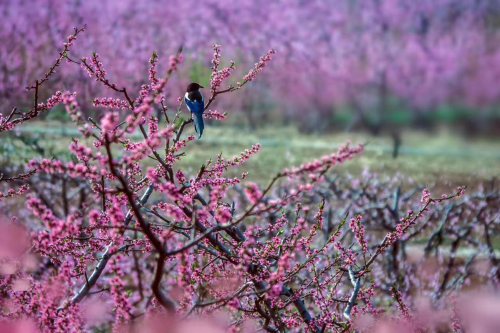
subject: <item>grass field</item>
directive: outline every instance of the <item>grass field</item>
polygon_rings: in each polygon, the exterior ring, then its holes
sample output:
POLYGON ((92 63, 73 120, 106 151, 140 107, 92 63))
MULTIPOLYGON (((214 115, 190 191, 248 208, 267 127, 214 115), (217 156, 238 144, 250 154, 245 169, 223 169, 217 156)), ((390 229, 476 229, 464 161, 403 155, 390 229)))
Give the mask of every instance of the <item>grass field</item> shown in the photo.
MULTIPOLYGON (((500 176, 500 142, 491 140, 480 140, 468 141, 452 133, 442 131, 432 136, 426 133, 418 132, 404 133, 400 156, 396 159, 392 159, 392 141, 388 136, 373 137, 365 133, 335 133, 319 136, 301 134, 292 127, 273 128, 269 127, 253 131, 231 127, 208 127, 202 138, 192 143, 179 166, 194 175, 203 163, 221 152, 226 157, 231 157, 258 142, 262 145, 261 151, 238 169, 229 171, 229 175, 237 175, 250 170, 248 180, 265 183, 284 168, 300 164, 333 152, 348 140, 354 143, 367 143, 366 152, 335 169, 340 174, 359 174, 366 168, 384 177, 392 177, 396 174, 401 174, 405 180, 403 187, 413 187, 409 180, 421 185, 435 185, 445 193, 459 185, 473 187, 478 183, 500 176)), ((31 123, 30 126, 20 127, 18 133, 28 139, 28 146, 12 133, 0 135, 0 165, 21 163, 25 159, 41 156, 29 147, 30 140, 36 138, 46 157, 56 157, 68 160, 71 158, 66 151, 72 137, 78 137, 79 133, 74 128, 72 124, 50 123, 31 123)), ((500 240, 494 239, 494 248, 500 251, 500 240)), ((424 244, 414 243, 420 249, 424 244)), ((137 140, 141 140, 141 136, 137 133, 137 140)), ((191 133, 191 127, 186 135, 191 133)))
MULTIPOLYGON (((335 133, 319 136, 302 134, 292 127, 273 128, 269 127, 253 131, 231 127, 216 126, 208 126, 201 140, 196 140, 181 163, 182 167, 195 172, 207 160, 222 152, 223 156, 230 157, 258 142, 262 145, 261 152, 233 173, 238 175, 243 171, 250 171, 249 179, 259 182, 265 182, 283 168, 302 163, 332 152, 349 139, 352 143, 367 143, 366 150, 362 155, 337 168, 337 172, 359 174, 363 169, 367 168, 381 175, 391 176, 398 173, 425 185, 432 183, 449 181, 452 185, 459 184, 472 185, 477 182, 500 176, 500 142, 492 140, 466 140, 452 133, 441 131, 433 135, 421 132, 410 132, 403 135, 403 143, 400 150, 400 156, 396 159, 392 158, 392 142, 389 136, 374 137, 364 133, 335 133)), ((32 123, 21 128, 17 131, 28 138, 39 137, 38 144, 45 149, 44 153, 45 157, 56 157, 70 158, 63 155, 73 137, 78 137, 78 133, 71 123, 32 123)), ((8 136, 4 133, 0 138, 2 143, 0 146, 2 159, 6 158, 6 151, 15 151, 14 159, 18 162, 37 155, 34 151, 12 135, 8 136)))

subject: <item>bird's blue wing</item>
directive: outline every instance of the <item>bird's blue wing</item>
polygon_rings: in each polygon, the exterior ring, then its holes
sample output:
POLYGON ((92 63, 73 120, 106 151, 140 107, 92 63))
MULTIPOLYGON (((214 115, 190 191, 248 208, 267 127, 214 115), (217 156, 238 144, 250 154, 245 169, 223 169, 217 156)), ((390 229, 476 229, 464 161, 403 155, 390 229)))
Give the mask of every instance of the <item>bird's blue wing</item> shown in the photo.
POLYGON ((188 108, 191 112, 196 113, 202 114, 204 110, 204 104, 203 102, 193 101, 188 100, 190 99, 185 98, 185 102, 188 108))
POLYGON ((204 99, 202 94, 200 93, 199 92, 199 96, 201 96, 201 101, 194 100, 190 100, 188 97, 188 93, 186 93, 184 100, 189 110, 194 113, 200 113, 200 114, 204 112, 204 99))

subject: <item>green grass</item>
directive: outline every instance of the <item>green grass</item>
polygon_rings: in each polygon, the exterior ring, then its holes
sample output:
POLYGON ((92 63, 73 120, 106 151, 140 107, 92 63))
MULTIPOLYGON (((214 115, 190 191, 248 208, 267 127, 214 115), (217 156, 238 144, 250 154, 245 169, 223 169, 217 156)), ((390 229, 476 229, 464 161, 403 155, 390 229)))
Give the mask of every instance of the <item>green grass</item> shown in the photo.
MULTIPOLYGON (((179 165, 188 172, 195 173, 204 162, 222 151, 224 157, 232 157, 257 142, 262 144, 261 152, 238 169, 230 172, 233 176, 245 171, 250 171, 249 179, 261 183, 266 181, 284 168, 300 164, 333 152, 342 144, 349 140, 353 143, 368 143, 366 150, 362 155, 336 168, 339 173, 359 174, 363 169, 368 168, 381 175, 392 176, 399 173, 422 184, 450 181, 453 185, 458 184, 471 185, 476 182, 500 176, 500 145, 498 141, 488 140, 467 141, 456 135, 442 131, 435 135, 419 132, 403 133, 400 157, 392 159, 392 140, 387 136, 374 137, 364 133, 335 133, 319 136, 301 134, 293 127, 283 127, 277 128, 269 127, 253 131, 233 127, 217 126, 208 126, 201 140, 196 140, 190 147, 179 165)), ((21 133, 33 137, 40 136, 39 144, 46 149, 44 157, 60 157, 68 159, 64 154, 73 136, 79 136, 72 124, 46 123, 32 123, 28 126, 20 128, 21 133)), ((6 152, 10 151, 11 162, 17 162, 36 156, 31 150, 18 140, 4 134, 0 137, 2 161, 6 161, 6 152)), ((186 134, 191 134, 191 127, 186 134)))
MULTIPOLYGON (((301 134, 293 127, 265 128, 254 131, 234 127, 208 126, 201 140, 191 143, 178 166, 193 176, 201 165, 221 152, 228 158, 237 155, 243 150, 258 142, 262 145, 260 153, 253 157, 237 169, 230 169, 229 175, 234 176, 246 171, 250 172, 248 179, 260 183, 265 183, 284 168, 300 164, 336 151, 339 146, 349 140, 353 143, 368 143, 366 151, 359 156, 335 168, 336 172, 343 174, 359 174, 366 168, 382 176, 390 177, 399 174, 412 179, 418 184, 427 185, 434 183, 445 192, 459 185, 473 186, 482 181, 489 180, 493 177, 500 177, 500 142, 491 140, 482 140, 468 141, 452 133, 442 131, 435 135, 419 132, 410 132, 403 135, 403 142, 400 156, 396 159, 392 159, 392 141, 388 136, 373 137, 365 133, 335 133, 319 136, 301 134)), ((39 138, 38 142, 45 150, 44 157, 55 157, 70 160, 67 149, 72 137, 79 136, 72 124, 46 123, 30 123, 29 127, 20 127, 20 133, 30 138, 39 138)), ((11 163, 21 163, 25 158, 40 157, 11 133, 0 134, 0 166, 11 163)), ((496 249, 500 249, 500 241, 494 240, 496 249)), ((402 187, 412 186, 407 180, 402 187)), ((189 129, 186 134, 192 134, 192 128, 189 129)), ((415 246, 424 246, 417 241, 415 246)), ((142 139, 138 134, 136 140, 142 139)))

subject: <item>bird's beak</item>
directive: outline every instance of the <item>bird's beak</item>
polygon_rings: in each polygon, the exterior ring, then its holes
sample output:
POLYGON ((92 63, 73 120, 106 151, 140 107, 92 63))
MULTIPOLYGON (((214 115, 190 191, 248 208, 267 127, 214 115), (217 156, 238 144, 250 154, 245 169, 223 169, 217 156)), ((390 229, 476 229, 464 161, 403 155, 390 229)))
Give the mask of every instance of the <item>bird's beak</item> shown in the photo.
POLYGON ((204 88, 204 87, 200 85, 199 88, 204 88))

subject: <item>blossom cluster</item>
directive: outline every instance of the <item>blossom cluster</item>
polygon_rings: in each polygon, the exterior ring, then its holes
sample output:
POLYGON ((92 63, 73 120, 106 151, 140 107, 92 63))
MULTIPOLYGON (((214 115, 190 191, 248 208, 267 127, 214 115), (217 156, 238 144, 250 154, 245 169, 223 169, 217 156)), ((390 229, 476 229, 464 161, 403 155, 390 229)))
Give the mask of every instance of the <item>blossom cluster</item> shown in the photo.
POLYGON ((103 67, 103 65, 99 58, 101 57, 95 52, 94 52, 90 59, 86 57, 82 57, 81 60, 81 66, 87 73, 89 77, 95 77, 97 81, 101 80, 104 80, 106 75, 106 71, 103 67))
POLYGON ((208 110, 203 113, 203 117, 209 119, 223 120, 227 118, 227 113, 223 113, 223 114, 220 113, 216 110, 208 110))
POLYGON ((212 61, 212 72, 210 82, 210 86, 212 94, 218 91, 223 81, 227 79, 235 69, 235 61, 230 61, 229 67, 223 68, 222 70, 218 70, 220 64, 221 54, 221 46, 216 44, 215 44, 213 48, 214 49, 214 53, 212 61))
POLYGON ((247 75, 244 76, 244 82, 248 82, 252 81, 256 78, 258 73, 259 73, 266 67, 267 63, 271 60, 271 56, 275 54, 277 52, 271 48, 266 55, 260 58, 259 62, 255 64, 254 68, 249 71, 247 75))
POLYGON ((93 106, 97 107, 101 106, 102 107, 120 109, 127 109, 129 106, 128 102, 120 99, 107 98, 103 98, 99 99, 100 98, 95 98, 93 101, 93 106))

